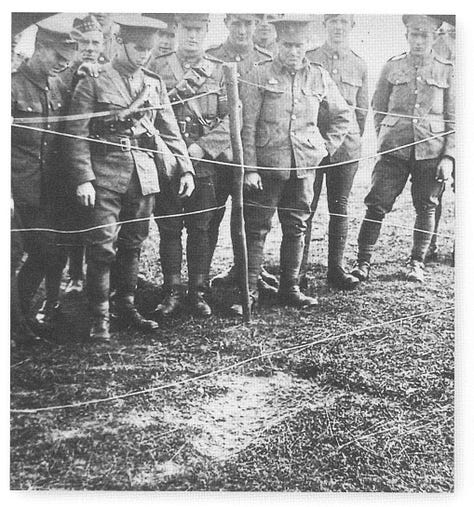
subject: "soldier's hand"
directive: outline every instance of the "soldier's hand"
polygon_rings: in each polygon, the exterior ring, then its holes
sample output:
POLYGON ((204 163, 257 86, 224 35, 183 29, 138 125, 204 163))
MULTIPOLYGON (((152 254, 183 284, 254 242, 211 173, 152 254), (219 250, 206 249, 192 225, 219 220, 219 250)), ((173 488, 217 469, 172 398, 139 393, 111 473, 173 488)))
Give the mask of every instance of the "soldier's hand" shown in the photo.
POLYGON ((436 178, 438 182, 444 182, 448 180, 451 175, 453 170, 454 164, 453 160, 449 157, 442 157, 438 164, 437 169, 436 178))
POLYGON ((260 174, 257 172, 246 172, 244 176, 244 186, 245 186, 247 190, 252 191, 259 190, 263 190, 263 186, 260 174))
POLYGON ((101 65, 97 63, 87 62, 83 62, 79 67, 77 71, 78 76, 82 77, 87 76, 89 76, 97 78, 102 71, 102 67, 101 65))
POLYGON ((205 153, 200 146, 194 143, 188 147, 188 152, 190 157, 195 158, 201 159, 205 157, 205 153))
POLYGON ((96 194, 95 189, 91 182, 86 182, 76 187, 76 195, 81 205, 88 207, 95 207, 95 200, 96 194))
POLYGON ((180 180, 180 184, 178 194, 180 198, 185 198, 190 197, 194 190, 195 186, 194 177, 192 173, 187 172, 181 176, 180 180))

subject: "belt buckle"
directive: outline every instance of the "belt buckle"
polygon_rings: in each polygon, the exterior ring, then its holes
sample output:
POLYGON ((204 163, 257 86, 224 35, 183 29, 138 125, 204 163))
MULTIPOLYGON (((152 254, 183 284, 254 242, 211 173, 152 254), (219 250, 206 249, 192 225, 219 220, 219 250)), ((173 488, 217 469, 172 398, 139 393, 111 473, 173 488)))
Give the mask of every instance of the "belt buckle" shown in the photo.
POLYGON ((126 152, 132 151, 131 150, 131 143, 130 138, 126 137, 124 138, 120 138, 121 151, 126 152))

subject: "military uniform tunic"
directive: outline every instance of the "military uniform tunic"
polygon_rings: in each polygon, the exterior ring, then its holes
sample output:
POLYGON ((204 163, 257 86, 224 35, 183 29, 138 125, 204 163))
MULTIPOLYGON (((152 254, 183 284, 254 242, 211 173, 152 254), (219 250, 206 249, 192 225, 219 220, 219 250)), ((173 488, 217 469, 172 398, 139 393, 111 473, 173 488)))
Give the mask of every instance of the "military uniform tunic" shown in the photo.
MULTIPOLYGON (((157 167, 153 153, 132 148, 156 149, 154 141, 156 135, 161 135, 168 148, 176 158, 179 173, 194 172, 169 101, 165 85, 161 78, 148 70, 142 69, 130 74, 117 59, 110 64, 106 64, 98 77, 84 77, 77 86, 71 102, 70 115, 103 112, 110 112, 110 115, 68 122, 68 133, 80 137, 69 140, 69 180, 74 187, 86 182, 93 182, 96 190, 96 205, 90 212, 89 226, 109 224, 111 226, 91 232, 87 252, 89 263, 97 272, 90 276, 88 267, 88 286, 95 283, 91 297, 100 305, 108 299, 108 281, 105 272, 100 272, 99 266, 110 266, 115 257, 116 239, 119 243, 119 252, 124 256, 129 252, 138 252, 148 233, 148 222, 144 221, 125 224, 121 227, 114 225, 120 220, 130 220, 149 217, 152 213, 155 194, 160 191, 157 167), (137 114, 135 118, 122 120, 117 115, 131 106, 137 100, 137 106, 154 108, 137 114), (114 146, 99 143, 101 141, 112 142, 114 146)), ((121 269, 126 269, 130 263, 124 263, 121 269)), ((134 291, 134 287, 129 287, 128 291, 134 291)), ((129 280, 137 279, 135 274, 129 280)), ((137 264, 136 254, 133 263, 137 264)))
POLYGON ((283 234, 280 264, 283 285, 297 282, 303 251, 303 240, 312 200, 315 168, 326 155, 335 153, 342 143, 349 127, 351 112, 328 73, 320 66, 305 60, 299 70, 291 71, 277 58, 272 62, 264 63, 256 67, 249 79, 255 85, 242 85, 243 120, 242 136, 245 172, 259 172, 262 179, 263 191, 249 193, 246 200, 245 215, 249 254, 249 277, 251 289, 255 289, 262 261, 265 238, 271 227, 272 218, 277 206, 283 234), (318 125, 318 115, 321 104, 325 104, 329 119, 326 138, 322 137, 318 125), (259 170, 252 166, 268 168, 259 170))
POLYGON ((411 259, 423 261, 427 251, 434 226, 434 214, 445 184, 436 180, 438 162, 444 156, 454 158, 455 142, 453 133, 440 137, 433 137, 453 129, 454 103, 453 65, 432 52, 421 58, 408 53, 393 58, 386 63, 381 73, 372 101, 375 128, 378 135, 378 151, 395 150, 390 153, 382 155, 375 165, 372 176, 372 186, 365 200, 368 221, 363 222, 359 236, 359 260, 369 263, 380 231, 380 224, 386 213, 390 212, 410 176, 412 183, 412 197, 417 216, 414 227, 427 233, 415 232, 411 259), (398 147, 423 140, 415 146, 398 147))
MULTIPOLYGON (((150 67, 164 79, 183 138, 188 146, 195 143, 204 151, 206 160, 194 162, 196 173, 196 187, 192 196, 184 203, 177 198, 177 182, 173 182, 156 200, 155 215, 160 216, 178 213, 184 211, 190 212, 216 207, 215 182, 215 173, 221 170, 221 166, 213 164, 212 160, 231 161, 232 157, 226 92, 223 80, 222 61, 205 54, 192 59, 178 51, 154 59, 150 67)), ((215 212, 208 212, 173 218, 157 220, 161 235, 160 248, 162 266, 165 276, 180 274, 182 257, 181 236, 184 225, 188 230, 187 255, 190 279, 195 275, 207 275, 209 270, 209 224, 215 212)))
MULTIPOLYGON (((308 220, 305 241, 305 251, 302 264, 302 273, 306 273, 312 230, 312 223, 318 204, 324 178, 326 179, 328 209, 330 214, 328 232, 328 268, 342 267, 344 250, 348 231, 348 202, 354 179, 358 166, 358 162, 350 162, 361 157, 361 138, 364 132, 368 108, 367 64, 349 48, 334 49, 327 42, 320 47, 307 52, 306 56, 309 60, 320 64, 327 70, 332 79, 336 84, 341 94, 351 108, 351 120, 348 132, 341 147, 330 157, 325 158, 322 165, 334 163, 349 162, 344 164, 317 171, 314 186, 314 198, 311 206, 312 212, 308 220)), ((320 113, 322 122, 322 129, 323 136, 326 129, 324 108, 320 113)))

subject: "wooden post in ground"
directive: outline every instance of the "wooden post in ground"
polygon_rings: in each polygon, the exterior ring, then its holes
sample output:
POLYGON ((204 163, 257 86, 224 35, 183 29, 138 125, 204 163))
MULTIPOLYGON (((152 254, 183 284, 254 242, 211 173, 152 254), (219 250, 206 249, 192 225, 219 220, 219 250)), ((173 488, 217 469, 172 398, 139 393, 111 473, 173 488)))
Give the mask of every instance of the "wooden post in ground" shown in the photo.
POLYGON ((230 127, 230 131, 234 162, 240 165, 234 168, 233 173, 232 209, 231 210, 231 234, 237 239, 235 247, 239 250, 234 253, 238 261, 239 279, 240 291, 244 322, 249 322, 251 315, 248 275, 248 256, 244 223, 243 204, 243 181, 244 177, 243 150, 240 132, 241 130, 239 109, 240 103, 238 89, 237 64, 233 62, 223 64, 229 111, 230 127))

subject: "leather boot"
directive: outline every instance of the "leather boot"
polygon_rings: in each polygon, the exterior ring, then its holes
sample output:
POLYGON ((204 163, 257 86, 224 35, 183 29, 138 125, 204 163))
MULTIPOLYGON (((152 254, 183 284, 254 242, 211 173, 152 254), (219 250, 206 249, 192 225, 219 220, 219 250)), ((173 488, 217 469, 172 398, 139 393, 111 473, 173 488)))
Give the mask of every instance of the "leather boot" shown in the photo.
POLYGON ((238 275, 236 267, 232 265, 232 267, 218 274, 212 278, 211 283, 211 287, 230 287, 238 285, 238 275))
MULTIPOLYGON (((257 309, 259 300, 259 294, 257 290, 251 290, 249 294, 250 298, 250 312, 253 313, 257 309)), ((234 304, 230 306, 230 311, 233 316, 242 317, 243 315, 243 307, 241 302, 239 302, 234 304)))
POLYGON ((206 318, 212 316, 212 309, 205 299, 206 285, 206 275, 198 274, 199 275, 191 274, 189 276, 189 283, 188 300, 191 313, 196 316, 206 318))
POLYGON ((357 261, 353 268, 351 272, 351 275, 357 278, 362 282, 367 280, 369 278, 370 270, 371 266, 369 262, 361 260, 360 260, 358 261, 357 261))
POLYGON ((164 286, 164 295, 163 299, 153 312, 157 317, 168 318, 176 314, 180 309, 182 304, 181 287, 181 276, 177 273, 172 275, 165 275, 164 286))
POLYGON ((61 313, 61 309, 60 305, 58 301, 50 302, 45 300, 35 316, 34 323, 34 329, 38 334, 43 335, 50 335, 52 332, 55 324, 59 317, 61 313))
POLYGON ((136 290, 139 270, 140 248, 126 249, 119 246, 116 257, 115 264, 116 279, 115 312, 120 322, 123 324, 145 332, 152 331, 159 327, 156 321, 147 319, 142 316, 135 307, 134 297, 136 290))
POLYGON ((318 299, 313 297, 307 296, 300 291, 300 289, 297 278, 286 280, 283 276, 280 286, 279 293, 278 293, 280 302, 285 305, 297 308, 317 306, 318 304, 318 299))
POLYGON ((14 272, 11 277, 11 284, 10 289, 11 299, 10 303, 11 323, 11 338, 15 343, 22 344, 31 344, 36 342, 40 339, 37 333, 34 332, 29 325, 26 318, 21 310, 20 302, 18 292, 16 276, 14 272))
POLYGON ((96 303, 90 308, 91 318, 91 323, 89 333, 89 339, 95 341, 106 340, 110 340, 109 308, 109 301, 101 303, 96 303))
POLYGON ((91 319, 89 333, 90 340, 107 340, 110 338, 109 321, 109 295, 110 269, 108 264, 95 261, 91 259, 88 263, 87 267, 86 282, 86 291, 91 319))
POLYGON ((159 326, 157 322, 153 320, 147 319, 141 315, 135 306, 133 294, 126 297, 124 296, 117 297, 115 308, 117 317, 122 324, 144 332, 152 331, 158 329, 159 326))
POLYGON ((344 290, 351 290, 355 289, 360 282, 359 278, 353 275, 348 273, 340 266, 329 266, 327 274, 327 281, 328 285, 334 288, 344 290))

